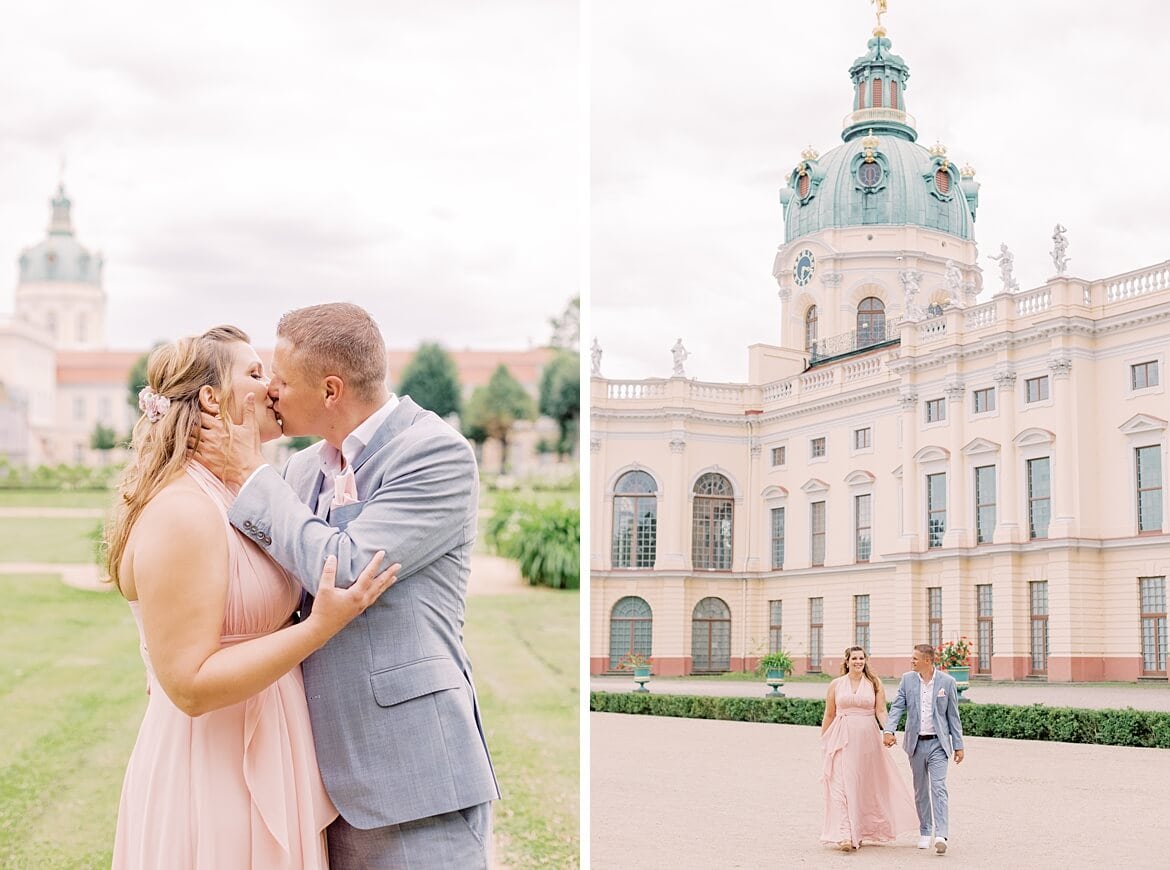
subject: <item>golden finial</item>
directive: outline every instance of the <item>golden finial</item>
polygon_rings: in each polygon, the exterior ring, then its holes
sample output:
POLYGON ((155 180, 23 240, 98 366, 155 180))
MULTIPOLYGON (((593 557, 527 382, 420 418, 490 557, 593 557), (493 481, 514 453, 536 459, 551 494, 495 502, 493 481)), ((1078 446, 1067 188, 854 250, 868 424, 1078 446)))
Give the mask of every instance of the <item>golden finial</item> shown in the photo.
POLYGON ((801 152, 802 159, 806 161, 811 160, 816 160, 819 158, 819 154, 810 144, 806 149, 801 152))
POLYGON ((936 142, 929 150, 929 154, 933 157, 945 157, 947 153, 947 147, 937 140, 936 142))
POLYGON ((880 141, 874 135, 871 127, 867 136, 861 140, 861 144, 864 150, 864 162, 869 163, 874 162, 874 154, 880 145, 880 141))
POLYGON ((873 35, 880 38, 885 36, 887 32, 881 21, 882 15, 887 13, 887 0, 869 0, 875 7, 875 11, 877 19, 877 24, 873 31, 873 35))

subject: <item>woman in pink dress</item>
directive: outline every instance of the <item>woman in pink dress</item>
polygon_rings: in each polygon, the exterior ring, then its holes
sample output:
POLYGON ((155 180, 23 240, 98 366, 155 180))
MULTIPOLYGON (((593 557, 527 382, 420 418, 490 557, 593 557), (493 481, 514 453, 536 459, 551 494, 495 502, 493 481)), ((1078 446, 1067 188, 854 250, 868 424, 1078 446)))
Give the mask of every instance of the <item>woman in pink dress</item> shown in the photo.
POLYGON ((846 649, 841 676, 830 683, 822 725, 823 775, 826 809, 821 840, 848 852, 859 848, 863 840, 871 842, 888 842, 918 829, 918 818, 909 786, 898 772, 891 754, 883 749, 880 732, 887 710, 884 688, 868 667, 867 653, 857 646, 846 649))
POLYGON ((280 426, 267 398, 267 378, 246 334, 233 327, 220 327, 154 350, 148 364, 148 385, 139 396, 144 413, 133 432, 133 456, 121 480, 119 511, 107 530, 109 574, 128 601, 139 630, 147 677, 148 705, 123 781, 112 867, 130 869, 326 868, 325 828, 336 816, 319 774, 299 663, 361 612, 394 581, 397 565, 378 575, 380 553, 349 589, 336 589, 334 557, 326 561, 310 617, 297 624, 290 623, 301 597, 300 587, 252 541, 232 528, 226 517, 234 496, 209 470, 188 458, 188 440, 198 436, 201 410, 234 418, 258 414, 261 441, 280 436, 280 426))

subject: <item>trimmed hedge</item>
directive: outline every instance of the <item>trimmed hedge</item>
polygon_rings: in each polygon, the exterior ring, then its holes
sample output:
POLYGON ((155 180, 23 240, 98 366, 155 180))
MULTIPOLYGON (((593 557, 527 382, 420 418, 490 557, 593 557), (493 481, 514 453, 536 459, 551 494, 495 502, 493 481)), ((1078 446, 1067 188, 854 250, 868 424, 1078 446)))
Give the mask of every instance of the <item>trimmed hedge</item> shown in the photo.
MULTIPOLYGON (((1054 707, 1044 705, 1018 706, 995 704, 964 704, 959 709, 965 736, 988 737, 1157 748, 1170 748, 1170 713, 1141 711, 1130 708, 1102 710, 1054 707)), ((590 711, 796 725, 820 725, 824 714, 824 700, 787 698, 782 699, 591 692, 590 711)))

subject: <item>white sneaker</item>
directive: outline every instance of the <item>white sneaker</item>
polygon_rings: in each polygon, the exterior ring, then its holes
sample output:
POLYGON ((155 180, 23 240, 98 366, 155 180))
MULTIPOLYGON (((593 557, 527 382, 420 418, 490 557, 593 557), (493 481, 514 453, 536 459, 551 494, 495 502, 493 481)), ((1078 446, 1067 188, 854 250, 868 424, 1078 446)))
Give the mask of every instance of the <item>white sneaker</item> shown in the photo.
POLYGON ((948 845, 946 838, 938 837, 934 841, 934 845, 937 853, 941 855, 945 853, 948 845))
POLYGON ((920 837, 917 847, 919 849, 928 849, 931 844, 931 837, 928 835, 924 835, 920 837))

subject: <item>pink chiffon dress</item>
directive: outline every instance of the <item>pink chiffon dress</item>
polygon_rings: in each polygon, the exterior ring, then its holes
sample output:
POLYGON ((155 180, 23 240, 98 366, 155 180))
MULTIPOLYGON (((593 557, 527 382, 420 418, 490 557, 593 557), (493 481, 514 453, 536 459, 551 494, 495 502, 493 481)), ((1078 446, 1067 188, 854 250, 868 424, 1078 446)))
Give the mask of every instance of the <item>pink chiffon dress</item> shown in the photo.
MULTIPOLYGON (((124 777, 113 854, 114 870, 156 870, 161 867, 205 870, 324 868, 328 865, 324 830, 337 814, 325 790, 318 768, 300 666, 295 667, 253 698, 193 718, 176 708, 156 680, 145 644, 138 601, 129 603, 140 633, 150 700, 124 777)), ((228 586, 221 641, 224 647, 276 631, 286 625, 300 598, 300 586, 251 541, 230 526, 226 515, 235 495, 201 465, 192 462, 186 471, 221 510, 229 543, 228 586)))
POLYGON ((863 840, 873 843, 894 841, 900 834, 916 833, 920 827, 910 786, 896 768, 893 750, 884 748, 875 714, 875 691, 869 680, 863 678, 855 693, 846 675, 835 683, 836 716, 822 736, 823 774, 826 809, 821 841, 835 845, 848 840, 857 848, 863 840))

